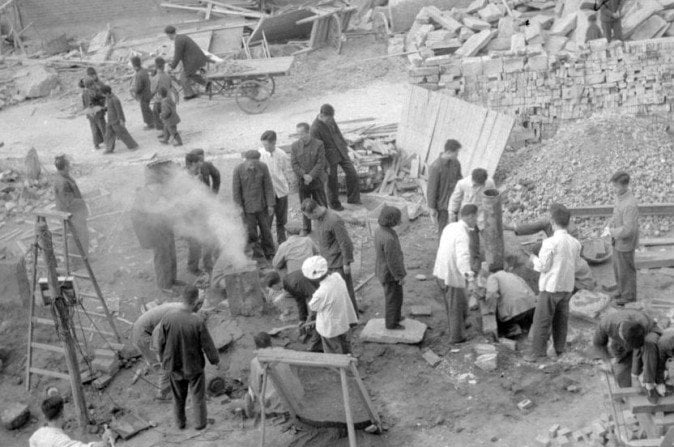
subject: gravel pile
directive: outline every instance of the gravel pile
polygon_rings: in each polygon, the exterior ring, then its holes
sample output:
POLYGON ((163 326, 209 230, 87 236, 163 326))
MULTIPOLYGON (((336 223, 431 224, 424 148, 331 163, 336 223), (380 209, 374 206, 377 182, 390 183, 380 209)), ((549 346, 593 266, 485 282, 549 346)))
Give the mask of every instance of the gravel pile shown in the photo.
MULTIPOLYGON (((614 199, 609 179, 618 170, 628 171, 632 178, 632 189, 639 203, 674 203, 674 149, 671 136, 665 131, 666 121, 659 117, 639 117, 623 114, 601 114, 584 121, 562 125, 555 137, 538 146, 504 154, 497 177, 505 177, 504 183, 508 190, 504 199, 504 221, 520 221, 535 218, 544 213, 552 202, 559 202, 571 206, 613 205, 614 199)), ((674 220, 670 217, 641 216, 640 221, 641 234, 645 236, 661 236, 674 229, 674 220)), ((606 222, 604 218, 578 219, 582 237, 598 236, 606 222)))

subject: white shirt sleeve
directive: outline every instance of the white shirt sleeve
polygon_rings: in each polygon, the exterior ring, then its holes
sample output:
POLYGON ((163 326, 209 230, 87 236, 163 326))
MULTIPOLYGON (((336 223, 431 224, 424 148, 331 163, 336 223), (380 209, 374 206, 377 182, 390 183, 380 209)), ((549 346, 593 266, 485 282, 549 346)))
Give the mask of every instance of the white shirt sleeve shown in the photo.
POLYGON ((457 261, 457 267, 459 271, 464 277, 468 274, 472 273, 471 260, 470 250, 469 245, 469 238, 467 232, 466 235, 458 238, 456 243, 457 261))
POLYGON ((554 253, 548 238, 542 242, 542 246, 539 252, 539 256, 533 258, 533 267, 535 271, 542 273, 548 272, 551 269, 553 261, 553 255, 554 253))

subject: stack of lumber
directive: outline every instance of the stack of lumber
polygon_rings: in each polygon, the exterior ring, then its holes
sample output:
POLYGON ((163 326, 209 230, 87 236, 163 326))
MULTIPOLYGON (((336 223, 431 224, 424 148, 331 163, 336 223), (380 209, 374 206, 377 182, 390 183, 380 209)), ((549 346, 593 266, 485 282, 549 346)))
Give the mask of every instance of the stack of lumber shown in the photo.
MULTIPOLYGON (((208 0, 200 0, 197 2, 165 2, 160 4, 160 6, 169 9, 194 11, 195 12, 204 14, 204 18, 207 20, 214 16, 236 16, 254 18, 260 19, 266 16, 266 14, 233 4, 220 1, 208 0)), ((250 4, 249 7, 254 7, 254 4, 250 4)))

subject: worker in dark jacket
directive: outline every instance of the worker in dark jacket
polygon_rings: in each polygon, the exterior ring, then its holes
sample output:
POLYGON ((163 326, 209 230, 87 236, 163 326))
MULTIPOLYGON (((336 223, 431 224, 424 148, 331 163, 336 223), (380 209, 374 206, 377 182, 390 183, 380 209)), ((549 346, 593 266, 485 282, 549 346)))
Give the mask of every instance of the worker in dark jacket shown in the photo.
POLYGON ((190 153, 196 154, 199 158, 199 168, 201 175, 201 181, 206 184, 214 195, 218 195, 221 181, 220 171, 210 162, 205 160, 205 154, 203 149, 199 148, 197 149, 193 149, 190 153))
POLYGON ((353 253, 353 243, 346 229, 343 219, 336 213, 319 204, 315 200, 308 198, 301 203, 301 212, 315 223, 320 255, 327 260, 329 273, 338 272, 345 281, 354 310, 358 315, 358 309, 351 271, 351 264, 354 260, 353 253))
POLYGON ((254 257, 271 261, 275 252, 275 248, 269 223, 274 210, 274 204, 275 196, 270 174, 267 166, 260 162, 260 153, 256 150, 251 150, 244 153, 245 161, 235 168, 233 175, 233 185, 232 189, 234 202, 243 209, 243 215, 248 234, 249 250, 252 250, 254 257))
POLYGON ((403 253, 398 236, 393 227, 399 225, 401 221, 401 212, 398 208, 385 205, 381 211, 378 221, 379 226, 375 233, 375 272, 384 289, 385 301, 385 328, 393 330, 404 329, 400 322, 403 318, 401 313, 403 298, 403 286, 406 273, 403 253))
POLYGON ((151 91, 152 95, 152 108, 154 127, 158 130, 160 130, 159 137, 163 137, 163 124, 160 117, 162 99, 159 94, 159 88, 166 88, 170 95, 174 98, 174 102, 177 102, 179 98, 178 93, 172 83, 172 79, 165 71, 166 61, 161 57, 157 57, 155 60, 155 68, 154 72, 150 78, 151 91))
MULTIPOLYGON (((74 228, 83 250, 85 254, 88 254, 89 246, 89 237, 87 221, 88 213, 88 209, 77 184, 70 174, 70 163, 65 155, 60 155, 55 158, 55 165, 57 172, 54 178, 54 187, 56 210, 71 214, 70 221, 74 228)), ((79 255, 77 247, 73 240, 69 238, 69 252, 79 255)))
POLYGON ((206 381, 204 371, 205 364, 204 355, 208 358, 209 363, 218 367, 220 359, 219 355, 205 322, 204 318, 194 313, 202 306, 198 289, 193 286, 187 286, 183 293, 182 308, 165 315, 155 329, 153 333, 156 348, 162 363, 163 370, 170 373, 170 380, 173 397, 174 416, 177 427, 182 430, 186 426, 185 407, 189 389, 192 396, 191 405, 193 409, 195 418, 195 429, 200 430, 206 427, 207 421, 207 412, 205 396, 206 381))
MULTIPOLYGON (((211 274, 214 266, 214 262, 218 255, 216 238, 209 229, 205 229, 198 232, 200 234, 194 234, 187 237, 188 247, 188 260, 187 264, 189 272, 196 276, 200 276, 202 272, 199 267, 201 261, 205 272, 211 274)), ((192 151, 185 156, 186 168, 191 177, 203 183, 203 174, 201 170, 201 160, 198 154, 192 151)), ((201 215, 201 210, 195 213, 190 213, 186 218, 190 220, 194 219, 194 224, 189 226, 200 227, 199 221, 203 222, 205 220, 201 215)))
POLYGON ((592 40, 600 39, 602 36, 601 31, 597 23, 597 18, 596 14, 592 14, 588 16, 588 26, 585 37, 585 41, 588 42, 592 40))
POLYGON ((139 101, 142 117, 145 124, 144 130, 151 130, 155 128, 154 123, 154 119, 150 105, 150 101, 152 100, 152 92, 150 79, 148 71, 142 67, 141 59, 137 56, 133 56, 131 59, 132 66, 136 73, 134 79, 132 90, 132 96, 139 101))
POLYGON ((433 220, 437 222, 439 235, 441 235, 444 228, 447 224, 449 219, 448 210, 449 200, 457 183, 462 177, 461 168, 461 164, 457 158, 461 145, 457 140, 452 139, 448 139, 445 144, 443 153, 431 165, 429 171, 427 194, 427 203, 433 220))
POLYGON ((182 62, 183 68, 180 79, 183 86, 184 99, 189 100, 198 96, 192 88, 191 83, 194 82, 204 85, 208 90, 209 86, 199 71, 211 60, 204 53, 194 40, 186 35, 177 35, 175 27, 171 26, 166 26, 165 31, 166 35, 174 42, 174 50, 173 59, 170 65, 170 69, 175 69, 180 62, 182 62))
MULTIPOLYGON (((325 191, 322 179, 322 175, 325 168, 325 155, 324 144, 319 140, 311 136, 310 131, 310 126, 306 123, 299 123, 296 127, 299 138, 291 145, 291 166, 297 177, 299 188, 299 197, 301 202, 308 198, 315 200, 320 206, 327 206, 325 191)), ((304 236, 311 232, 311 220, 305 216, 303 218, 303 229, 301 235, 304 236)))
POLYGON ((328 175, 328 203, 331 208, 339 211, 343 209, 339 200, 338 167, 341 166, 346 176, 347 202, 351 204, 361 204, 359 179, 348 152, 348 146, 334 118, 334 108, 329 104, 323 104, 320 109, 320 113, 314 121, 311 128, 311 136, 323 142, 329 170, 328 175))
POLYGON ((602 368, 608 372, 613 372, 617 385, 623 388, 637 385, 640 379, 646 391, 649 399, 653 404, 658 401, 658 395, 665 396, 664 376, 663 370, 659 364, 659 357, 658 344, 661 332, 656 323, 652 318, 642 311, 634 309, 622 309, 604 316, 597 327, 593 339, 593 345, 603 360, 602 368), (638 378, 643 371, 643 379, 638 378))
POLYGON ((599 0, 600 2, 599 6, 601 23, 604 36, 610 43, 613 40, 622 40, 622 28, 620 11, 622 4, 622 0, 599 0))
POLYGON ((165 184, 171 176, 174 169, 170 161, 162 160, 150 163, 146 169, 146 185, 137 190, 135 199, 131 212, 131 218, 134 230, 142 248, 154 250, 154 266, 157 284, 160 289, 168 291, 176 284, 177 272, 175 237, 173 229, 173 223, 168 216, 167 211, 169 207, 165 198, 165 184))
POLYGON ((105 98, 100 91, 97 83, 91 79, 87 78, 79 81, 82 88, 82 102, 87 118, 89 121, 92 134, 94 149, 98 150, 100 145, 104 140, 106 130, 105 109, 105 98))
POLYGON ((121 103, 118 97, 112 93, 110 86, 104 84, 101 88, 101 93, 106 97, 106 107, 108 120, 106 128, 105 141, 106 147, 105 154, 113 153, 115 146, 115 142, 117 138, 123 141, 129 150, 134 150, 138 148, 138 145, 128 132, 125 126, 126 120, 121 103))
POLYGON ((161 98, 160 115, 163 125, 163 135, 160 139, 160 143, 167 145, 172 138, 174 147, 182 146, 182 140, 176 126, 181 122, 179 115, 177 113, 177 108, 175 103, 168 93, 167 88, 161 87, 158 92, 161 98))

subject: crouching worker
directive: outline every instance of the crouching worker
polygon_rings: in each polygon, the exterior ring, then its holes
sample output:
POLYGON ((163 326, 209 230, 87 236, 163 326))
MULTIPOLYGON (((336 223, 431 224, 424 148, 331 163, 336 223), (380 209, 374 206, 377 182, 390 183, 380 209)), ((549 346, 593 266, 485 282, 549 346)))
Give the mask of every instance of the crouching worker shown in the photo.
POLYGON ((316 330, 321 337, 324 353, 351 354, 351 348, 348 335, 351 324, 355 325, 358 321, 357 315, 351 302, 346 283, 338 271, 329 274, 327 260, 319 255, 307 259, 302 266, 302 271, 305 277, 319 285, 308 305, 311 310, 316 312, 316 330))
POLYGON ((612 371, 619 387, 626 388, 640 382, 646 391, 649 402, 657 404, 658 396, 665 396, 665 388, 662 368, 659 365, 658 341, 661 333, 654 320, 642 311, 631 309, 624 309, 604 316, 597 327, 593 339, 593 344, 603 360, 602 369, 608 372, 612 371))
POLYGON ((660 366, 665 371, 667 371, 667 379, 666 384, 671 386, 674 385, 674 328, 669 328, 664 330, 658 341, 658 348, 660 360, 660 366))

